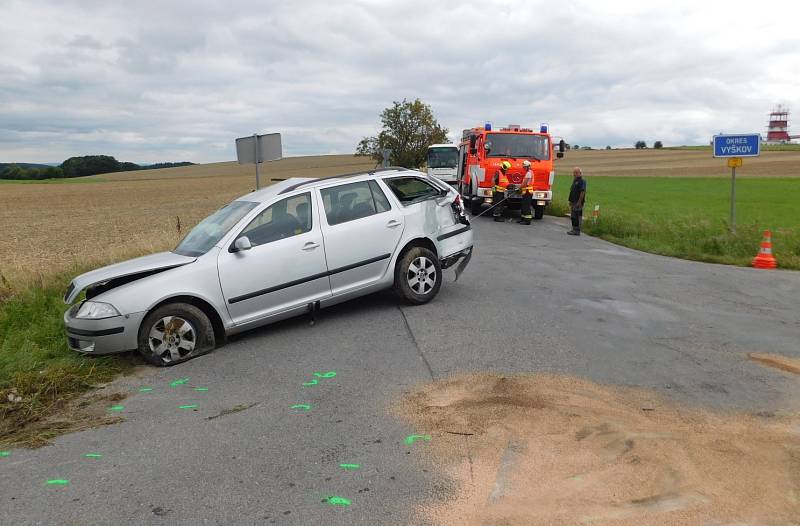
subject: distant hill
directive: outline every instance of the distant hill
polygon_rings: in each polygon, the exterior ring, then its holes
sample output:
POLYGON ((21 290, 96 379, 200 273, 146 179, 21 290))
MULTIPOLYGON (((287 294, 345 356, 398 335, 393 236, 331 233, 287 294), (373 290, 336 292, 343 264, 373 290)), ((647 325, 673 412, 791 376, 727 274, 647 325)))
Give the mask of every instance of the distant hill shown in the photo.
POLYGON ((25 163, 0 163, 0 173, 6 168, 10 166, 15 165, 19 166, 23 168, 30 168, 41 169, 48 168, 54 165, 47 164, 25 163))
POLYGON ((23 163, 0 163, 0 179, 13 180, 37 180, 71 178, 89 176, 103 173, 161 169, 191 166, 195 163, 187 162, 164 162, 147 165, 140 165, 130 162, 120 162, 111 156, 101 155, 89 155, 69 158, 57 166, 43 164, 23 163))

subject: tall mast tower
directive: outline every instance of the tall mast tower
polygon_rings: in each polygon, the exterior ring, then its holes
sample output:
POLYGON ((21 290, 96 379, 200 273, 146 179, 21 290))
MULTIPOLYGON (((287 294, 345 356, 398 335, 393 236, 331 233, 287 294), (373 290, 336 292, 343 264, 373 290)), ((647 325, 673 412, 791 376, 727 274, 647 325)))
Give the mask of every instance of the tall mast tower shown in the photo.
POLYGON ((789 109, 779 104, 772 111, 769 115, 766 143, 774 144, 789 143, 791 139, 800 137, 800 136, 790 136, 788 131, 789 121, 789 109))

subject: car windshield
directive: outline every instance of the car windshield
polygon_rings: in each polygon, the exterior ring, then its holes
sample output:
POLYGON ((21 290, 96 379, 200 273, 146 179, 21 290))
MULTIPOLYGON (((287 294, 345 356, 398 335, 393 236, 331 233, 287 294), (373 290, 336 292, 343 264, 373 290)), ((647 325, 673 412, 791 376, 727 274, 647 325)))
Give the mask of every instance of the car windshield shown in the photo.
POLYGON ((487 157, 518 158, 531 158, 539 160, 549 160, 549 142, 546 136, 526 134, 508 133, 502 134, 496 133, 487 135, 486 145, 488 146, 487 153, 487 157))
POLYGON ((182 240, 173 251, 180 255, 196 257, 204 254, 219 242, 222 237, 249 212, 259 204, 255 202, 243 201, 234 201, 210 215, 193 228, 182 240))
POLYGON ((444 147, 439 147, 435 148, 429 148, 427 155, 427 164, 428 168, 456 168, 458 161, 458 151, 456 148, 444 147))

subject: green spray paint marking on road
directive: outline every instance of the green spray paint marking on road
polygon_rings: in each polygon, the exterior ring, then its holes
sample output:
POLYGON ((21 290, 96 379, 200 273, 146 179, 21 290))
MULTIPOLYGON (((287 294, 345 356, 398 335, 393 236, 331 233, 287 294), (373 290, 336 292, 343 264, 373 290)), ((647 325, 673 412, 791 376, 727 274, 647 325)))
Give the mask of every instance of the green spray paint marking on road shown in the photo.
POLYGON ((429 435, 410 435, 405 438, 405 444, 410 445, 414 444, 414 442, 418 440, 429 441, 432 439, 429 435))
POLYGON ((176 387, 180 385, 186 384, 189 380, 189 378, 183 378, 175 380, 174 381, 170 383, 170 387, 176 387))
POLYGON ((122 411, 126 408, 124 406, 120 405, 115 405, 110 407, 109 406, 109 411, 113 411, 118 412, 122 411))
POLYGON ((47 480, 46 483, 48 485, 65 485, 69 484, 70 481, 66 479, 50 479, 52 480, 47 480))
POLYGON ((6 457, 10 456, 10 452, 8 451, 0 451, 0 457, 6 457))
POLYGON ((308 382, 305 382, 302 384, 304 387, 316 385, 319 383, 319 380, 315 379, 313 379, 308 382))
POLYGON ((291 406, 290 405, 290 409, 301 409, 305 411, 308 411, 312 408, 311 404, 295 404, 291 406))
POLYGON ((360 469, 360 464, 353 464, 343 463, 339 465, 340 467, 346 470, 353 470, 360 469))
POLYGON ((315 377, 322 378, 331 378, 336 377, 337 373, 334 371, 330 371, 325 373, 315 372, 314 375, 315 377))
POLYGON ((351 505, 351 501, 345 497, 335 496, 331 496, 327 497, 322 501, 334 506, 338 506, 347 507, 351 505))
POLYGON ((195 391, 204 391, 202 392, 208 391, 208 388, 200 387, 194 388, 195 391))
POLYGON ((196 404, 192 404, 188 405, 182 405, 177 408, 181 409, 193 409, 198 407, 198 405, 196 404))
POLYGON ((98 453, 88 453, 84 455, 84 457, 89 458, 102 458, 103 455, 98 453))
POLYGON ((141 387, 139 390, 139 392, 149 392, 153 391, 153 388, 149 387, 141 387))

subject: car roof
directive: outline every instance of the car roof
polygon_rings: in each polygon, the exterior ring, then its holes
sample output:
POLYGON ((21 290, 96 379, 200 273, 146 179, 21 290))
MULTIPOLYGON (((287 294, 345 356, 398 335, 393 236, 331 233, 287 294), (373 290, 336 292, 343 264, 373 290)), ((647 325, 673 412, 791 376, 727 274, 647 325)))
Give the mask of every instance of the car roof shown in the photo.
POLYGON ((264 203, 279 195, 286 194, 301 189, 308 189, 340 183, 352 182, 361 178, 367 178, 416 175, 427 177, 424 173, 400 167, 390 167, 369 171, 352 173, 322 178, 292 178, 278 182, 265 188, 243 195, 235 200, 264 203))

